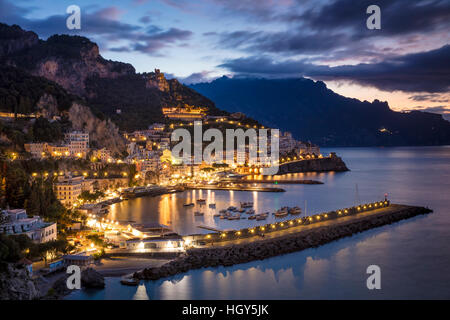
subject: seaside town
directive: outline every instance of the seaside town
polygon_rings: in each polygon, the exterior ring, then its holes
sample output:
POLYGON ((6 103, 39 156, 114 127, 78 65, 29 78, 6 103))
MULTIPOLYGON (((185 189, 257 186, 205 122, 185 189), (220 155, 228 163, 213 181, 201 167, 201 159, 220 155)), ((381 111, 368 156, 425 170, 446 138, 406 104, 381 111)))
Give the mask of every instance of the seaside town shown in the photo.
MULTIPOLYGON (((283 192, 281 188, 265 187, 258 184, 266 182, 260 174, 262 161, 255 163, 249 162, 249 144, 246 145, 244 154, 232 149, 232 157, 215 160, 211 163, 187 164, 171 154, 171 134, 174 129, 194 126, 193 121, 202 121, 203 125, 225 125, 232 128, 265 128, 247 124, 245 114, 237 113, 226 116, 207 116, 205 109, 186 105, 182 107, 162 109, 168 123, 154 123, 145 130, 123 133, 123 137, 126 141, 126 154, 119 155, 106 148, 92 148, 89 133, 81 131, 67 131, 59 143, 49 142, 25 143, 23 152, 15 150, 8 151, 6 165, 13 165, 17 162, 34 164, 36 168, 29 176, 32 186, 31 195, 24 208, 3 208, 0 232, 4 235, 26 235, 34 244, 22 260, 36 277, 56 273, 71 264, 87 267, 107 254, 130 253, 180 253, 191 247, 204 246, 212 234, 188 235, 178 235, 171 227, 154 222, 146 224, 108 219, 109 207, 116 203, 143 196, 156 196, 189 190, 228 190, 266 192, 283 192), (48 214, 48 208, 41 208, 44 196, 54 199, 55 204, 49 204, 56 211, 53 216, 48 214), (57 170, 39 169, 39 163, 50 162, 59 164, 57 170), (38 192, 41 187, 45 192, 38 192), (38 215, 43 211, 45 216, 38 215)), ((318 146, 294 139, 288 131, 279 135, 279 165, 337 158, 336 154, 322 155, 318 146)), ((252 202, 244 202, 238 207, 231 205, 225 208, 217 208, 214 219, 238 220, 242 219, 255 220, 255 227, 258 221, 265 220, 271 214, 280 217, 300 214, 301 209, 284 207, 274 213, 254 211, 252 202)), ((194 216, 202 216, 206 205, 211 209, 216 209, 216 203, 206 203, 206 199, 197 199, 195 203, 184 203, 185 208, 195 207, 194 216)), ((1 114, 3 121, 13 121, 14 115, 1 114)), ((23 117, 32 123, 38 121, 40 117, 23 117)), ((210 231, 218 231, 213 227, 202 227, 210 231)), ((314 183, 314 181, 299 181, 299 183, 314 183)))
MULTIPOLYGON (((82 4, 0 1, 0 244, 0 300, 211 300, 330 299, 449 298, 448 253, 448 194, 450 127, 448 105, 449 78, 444 67, 450 47, 441 34, 449 19, 440 19, 450 8, 440 2, 388 4, 356 5, 338 0, 319 3, 244 1, 146 1, 100 4, 87 0, 82 4), (425 34, 404 16, 418 17, 424 13, 425 34), (397 21, 406 22, 406 27, 398 28, 397 21)), ((247 304, 226 305, 226 315, 251 318, 247 304)), ((203 310, 190 304, 183 316, 204 315, 191 310, 203 310)), ((165 308, 168 317, 182 308, 165 308)), ((269 318, 281 317, 271 311, 269 318)))

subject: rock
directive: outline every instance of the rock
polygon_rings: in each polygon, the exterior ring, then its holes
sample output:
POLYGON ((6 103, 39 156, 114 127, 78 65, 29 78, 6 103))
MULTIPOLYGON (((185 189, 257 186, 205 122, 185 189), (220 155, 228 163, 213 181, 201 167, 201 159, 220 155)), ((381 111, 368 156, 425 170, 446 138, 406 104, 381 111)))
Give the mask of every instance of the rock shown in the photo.
POLYGON ((334 171, 338 172, 349 171, 349 170, 343 160, 340 157, 334 156, 333 157, 305 160, 280 165, 278 174, 294 173, 299 172, 321 172, 334 171))
POLYGON ((86 268, 88 269, 83 270, 81 274, 81 283, 83 287, 88 288, 104 288, 105 286, 104 277, 94 269, 92 268, 86 268))
POLYGON ((0 263, 0 300, 30 300, 37 299, 41 296, 34 282, 31 278, 29 274, 27 269, 22 265, 17 265, 10 263, 0 263))

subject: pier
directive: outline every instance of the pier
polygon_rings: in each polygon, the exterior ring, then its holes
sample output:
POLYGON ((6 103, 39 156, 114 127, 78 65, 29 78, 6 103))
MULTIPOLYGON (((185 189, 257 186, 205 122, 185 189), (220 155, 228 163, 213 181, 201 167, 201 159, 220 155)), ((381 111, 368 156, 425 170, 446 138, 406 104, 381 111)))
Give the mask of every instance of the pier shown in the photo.
POLYGON ((382 207, 377 202, 377 207, 362 206, 344 209, 308 217, 296 219, 296 226, 294 220, 281 222, 264 226, 214 234, 214 241, 212 235, 206 235, 211 241, 202 248, 194 248, 187 250, 185 255, 179 257, 159 267, 153 268, 147 268, 134 274, 136 279, 156 280, 161 278, 175 275, 189 270, 207 267, 226 266, 258 260, 315 247, 358 233, 431 212, 428 208, 394 204, 382 202, 382 207))
POLYGON ((281 188, 270 187, 250 186, 236 185, 230 186, 208 185, 189 185, 185 187, 187 188, 185 189, 199 190, 216 190, 237 191, 248 191, 269 192, 285 192, 285 190, 281 188))
POLYGON ((272 179, 263 179, 259 180, 255 179, 245 179, 237 181, 238 183, 257 184, 259 183, 264 184, 306 184, 310 185, 323 184, 323 182, 314 180, 278 180, 276 178, 272 179))

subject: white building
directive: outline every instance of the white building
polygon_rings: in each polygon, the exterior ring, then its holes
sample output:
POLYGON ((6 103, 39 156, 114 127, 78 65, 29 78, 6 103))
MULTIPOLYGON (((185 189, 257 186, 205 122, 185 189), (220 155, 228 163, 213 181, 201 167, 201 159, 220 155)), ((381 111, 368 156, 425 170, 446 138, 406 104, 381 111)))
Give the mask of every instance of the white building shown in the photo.
POLYGON ((28 217, 25 209, 16 209, 12 210, 3 210, 1 213, 7 222, 0 225, 0 233, 12 234, 16 235, 25 234, 32 240, 37 243, 42 243, 54 240, 57 238, 57 224, 52 222, 44 222, 41 217, 37 216, 32 217, 28 217))
POLYGON ((54 188, 57 199, 65 206, 72 206, 77 200, 83 189, 84 176, 73 177, 69 176, 67 177, 63 176, 59 176, 58 181, 54 183, 54 188))

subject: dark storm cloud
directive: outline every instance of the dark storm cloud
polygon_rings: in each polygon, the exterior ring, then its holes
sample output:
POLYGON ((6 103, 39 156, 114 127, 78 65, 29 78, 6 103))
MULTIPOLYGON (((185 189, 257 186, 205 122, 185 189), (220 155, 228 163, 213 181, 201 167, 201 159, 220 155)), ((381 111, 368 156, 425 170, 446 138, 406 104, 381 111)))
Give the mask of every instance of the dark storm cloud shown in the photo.
MULTIPOLYGON (((234 16, 238 15, 247 19, 272 19, 276 16, 279 9, 288 7, 295 2, 292 0, 198 0, 194 1, 190 0, 160 0, 164 3, 168 5, 184 11, 193 12, 204 6, 213 6, 219 9, 220 15, 234 16)), ((304 3, 307 0, 303 0, 304 3)))
POLYGON ((143 35, 136 36, 135 42, 132 47, 134 51, 138 51, 149 54, 153 54, 158 52, 160 50, 180 41, 188 40, 191 37, 192 33, 191 31, 183 30, 175 28, 170 29, 165 31, 161 30, 155 30, 143 35))
MULTIPOLYGON (((12 24, 19 24, 22 28, 36 32, 42 37, 46 38, 54 34, 77 34, 87 36, 110 48, 103 48, 111 51, 120 52, 138 51, 151 55, 161 55, 159 51, 180 41, 188 40, 192 34, 191 31, 172 28, 166 30, 154 25, 149 25, 144 28, 138 25, 120 22, 119 19, 122 12, 118 7, 109 7, 91 12, 82 11, 81 24, 81 30, 71 30, 67 29, 66 24, 67 15, 55 15, 47 17, 43 19, 31 19, 25 18, 21 15, 30 11, 18 7, 5 0, 0 0, 0 21, 12 24), (131 42, 130 44, 113 46, 113 44, 122 41, 131 42)), ((143 22, 150 22, 150 19, 144 18, 143 22)))
POLYGON ((425 37, 441 33, 446 37, 450 28, 450 1, 424 0, 417 1, 405 0, 380 0, 375 3, 381 7, 381 30, 368 30, 366 26, 367 15, 366 10, 369 5, 376 4, 371 0, 363 0, 359 1, 349 0, 323 1, 310 8, 306 8, 300 0, 296 0, 297 5, 293 5, 289 13, 281 13, 273 16, 270 21, 285 26, 285 30, 274 32, 250 32, 245 30, 217 33, 217 44, 222 47, 241 49, 254 55, 260 53, 270 53, 282 55, 303 54, 319 54, 339 58, 348 58, 355 54, 369 58, 383 51, 388 44, 381 44, 379 49, 371 52, 365 52, 364 46, 373 46, 373 42, 394 37, 408 37, 418 44, 425 37), (412 34, 418 37, 412 38, 412 34), (345 57, 344 52, 348 53, 345 57))
POLYGON ((329 30, 335 28, 346 28, 351 30, 354 38, 377 36, 399 35, 413 32, 417 32, 421 33, 438 30, 443 30, 450 25, 450 2, 446 0, 418 0, 414 1, 408 0, 361 0, 357 1, 351 0, 338 0, 322 6, 320 9, 314 8, 309 9, 299 14, 292 13, 284 16, 283 18, 289 21, 297 21, 302 23, 302 25, 315 30, 329 30), (378 5, 381 9, 381 13, 382 29, 376 33, 366 28, 366 7, 374 4, 378 5))
POLYGON ((282 62, 273 62, 269 57, 253 57, 229 60, 219 66, 238 74, 270 76, 275 77, 285 77, 306 76, 322 80, 346 80, 361 84, 375 87, 381 90, 390 91, 398 90, 408 92, 450 92, 450 44, 434 50, 394 57, 378 63, 351 65, 332 67, 315 65, 304 61, 287 60, 282 62))

